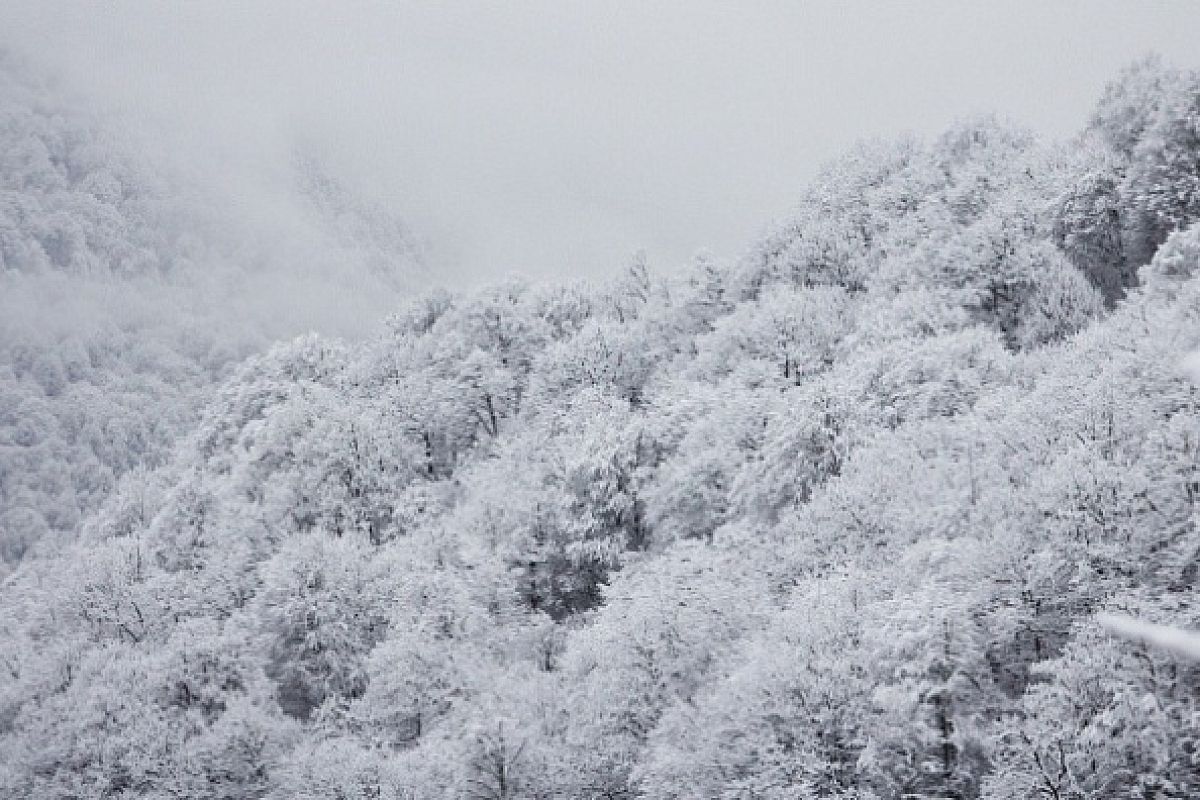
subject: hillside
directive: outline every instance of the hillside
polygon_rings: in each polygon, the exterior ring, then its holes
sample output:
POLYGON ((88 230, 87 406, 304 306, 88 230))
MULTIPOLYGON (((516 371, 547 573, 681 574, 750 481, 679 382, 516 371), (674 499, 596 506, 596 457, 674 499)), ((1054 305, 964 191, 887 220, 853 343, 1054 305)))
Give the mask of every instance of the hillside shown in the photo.
MULTIPOLYGON (((78 532, 14 569, 0 591, 0 795, 15 798, 1010 798, 1191 797, 1200 794, 1198 666, 1104 634, 1093 616, 1110 610, 1195 628, 1200 395, 1182 365, 1200 345, 1200 77, 1145 60, 1116 78, 1075 141, 1053 144, 991 117, 964 122, 935 139, 864 143, 824 169, 788 217, 730 265, 703 256, 683 275, 656 276, 641 260, 606 285, 505 283, 474 292, 426 291, 389 318, 385 330, 360 342, 311 333, 256 353, 258 338, 193 353, 169 349, 143 370, 169 387, 130 390, 130 426, 149 426, 148 402, 180 437, 127 434, 151 447, 114 444, 100 488, 81 501, 32 485, 64 522, 6 523, 5 537, 39 526, 78 532)), ((49 430, 72 430, 77 381, 60 341, 0 359, 12 411, 42 403, 49 430)), ((62 255, 52 235, 21 233, 35 259, 15 271, 87 273, 95 259, 62 255)), ((3 458, 33 458, 40 435, 23 411, 5 421, 3 458)), ((0 509, 23 513, 12 488, 36 472, 0 465, 0 509)), ((79 461, 65 432, 42 450, 46 475, 79 461)), ((125 396, 100 382, 100 402, 125 396)), ((136 383, 139 366, 110 369, 136 383)))
POLYGON ((425 284, 418 248, 402 224, 323 175, 318 159, 297 157, 294 183, 269 196, 290 226, 252 230, 207 187, 139 152, 137 141, 116 120, 100 115, 63 88, 8 55, 0 55, 0 577, 30 553, 51 552, 74 539, 81 524, 127 471, 161 465, 177 435, 193 425, 203 400, 234 364, 276 340, 314 329, 350 333, 343 321, 378 305, 381 309, 425 284), (273 232, 280 241, 263 243, 273 232))

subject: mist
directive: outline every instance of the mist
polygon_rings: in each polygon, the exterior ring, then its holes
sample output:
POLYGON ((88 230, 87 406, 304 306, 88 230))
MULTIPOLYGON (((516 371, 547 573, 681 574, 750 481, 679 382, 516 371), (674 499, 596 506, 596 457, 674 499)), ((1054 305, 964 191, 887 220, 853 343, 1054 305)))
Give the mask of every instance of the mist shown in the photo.
POLYGON ((120 122, 158 166, 204 186, 246 225, 272 235, 302 227, 287 192, 289 167, 298 150, 315 155, 337 179, 401 217, 424 247, 432 282, 459 285, 492 281, 514 271, 534 277, 597 277, 615 273, 639 250, 657 267, 675 268, 704 248, 725 259, 737 256, 772 218, 785 214, 820 164, 857 139, 934 132, 971 113, 993 112, 1054 138, 1072 135, 1103 85, 1121 66, 1153 49, 1185 69, 1197 65, 1193 33, 1200 28, 1200 8, 1184 3, 921 4, 654 4, 643 7, 610 3, 300 5, 278 2, 181 4, 8 2, 0 43, 60 77, 79 97, 120 122))

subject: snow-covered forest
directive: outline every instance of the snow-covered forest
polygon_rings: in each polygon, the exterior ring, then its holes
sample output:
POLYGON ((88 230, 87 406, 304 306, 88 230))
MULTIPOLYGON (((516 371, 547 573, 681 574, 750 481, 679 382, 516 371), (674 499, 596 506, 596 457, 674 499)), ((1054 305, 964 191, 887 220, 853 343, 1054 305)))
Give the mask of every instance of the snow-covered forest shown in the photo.
POLYGON ((824 167, 788 217, 731 262, 701 255, 684 273, 658 271, 638 257, 614 281, 508 281, 464 292, 440 288, 421 268, 421 247, 400 220, 337 184, 314 155, 298 152, 290 179, 305 223, 286 249, 239 224, 220 198, 191 192, 13 58, 0 71, 0 798, 21 799, 762 798, 1067 800, 1200 797, 1200 666, 1163 649, 1111 636, 1097 617, 1114 613, 1181 628, 1199 627, 1200 388, 1193 382, 1200 345, 1200 75, 1147 57, 1114 77, 1073 139, 1053 142, 994 117, 971 118, 935 137, 863 142, 824 167), (391 308, 386 324, 366 337, 306 334, 336 295, 391 308))

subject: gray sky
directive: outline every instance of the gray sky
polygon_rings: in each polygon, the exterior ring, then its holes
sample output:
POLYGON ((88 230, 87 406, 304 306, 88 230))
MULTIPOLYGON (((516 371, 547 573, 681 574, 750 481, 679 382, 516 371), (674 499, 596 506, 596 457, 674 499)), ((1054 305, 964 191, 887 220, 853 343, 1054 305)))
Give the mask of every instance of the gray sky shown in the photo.
POLYGON ((733 257, 790 204, 818 166, 862 137, 935 132, 971 113, 994 111, 1055 138, 1077 131, 1103 85, 1122 65, 1153 50, 1180 67, 1200 67, 1200 2, 708 3, 561 2, 533 3, 94 3, 0 0, 0 42, 55 70, 104 108, 136 123, 161 154, 253 209, 249 196, 271 194, 296 146, 318 153, 350 184, 396 208, 430 245, 447 279, 487 280, 515 271, 538 277, 604 274, 623 267, 642 248, 656 267, 673 268, 702 248, 733 257))

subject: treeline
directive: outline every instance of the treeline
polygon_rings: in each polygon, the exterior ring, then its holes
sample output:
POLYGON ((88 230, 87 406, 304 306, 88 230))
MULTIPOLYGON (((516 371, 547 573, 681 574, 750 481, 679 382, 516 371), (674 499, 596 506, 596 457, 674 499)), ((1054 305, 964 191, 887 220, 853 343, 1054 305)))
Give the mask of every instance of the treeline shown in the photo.
POLYGON ((1197 667, 1105 635, 1092 619, 1104 609, 1189 627, 1200 623, 1195 605, 1200 397, 1180 365, 1200 342, 1200 77, 1145 60, 1108 87, 1084 133, 1054 145, 991 118, 961 124, 935 140, 865 144, 824 170, 791 217, 732 265, 701 257, 684 276, 657 278, 640 260, 606 286, 506 284, 464 295, 430 292, 390 319, 382 336, 356 345, 310 335, 246 360, 206 401, 198 422, 159 467, 126 470, 117 489, 58 552, 24 560, 0 592, 0 794, 16 798, 1049 798, 1194 797, 1200 790, 1197 667))

